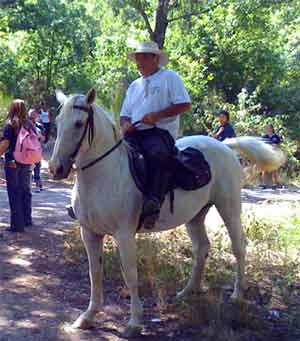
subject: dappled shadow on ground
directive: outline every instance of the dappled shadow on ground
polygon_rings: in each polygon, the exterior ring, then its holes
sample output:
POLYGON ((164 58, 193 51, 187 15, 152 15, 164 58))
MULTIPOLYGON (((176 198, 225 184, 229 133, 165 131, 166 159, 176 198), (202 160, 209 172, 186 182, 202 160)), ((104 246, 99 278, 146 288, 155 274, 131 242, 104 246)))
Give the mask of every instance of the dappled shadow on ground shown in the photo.
POLYGON ((9 218, 9 213, 5 187, 0 187, 0 207, 1 211, 0 224, 0 260, 1 264, 0 279, 0 292, 1 296, 0 307, 0 340, 20 340, 24 338, 28 340, 57 340, 61 338, 60 322, 70 319, 70 315, 77 313, 68 311, 67 294, 64 289, 68 283, 68 278, 61 255, 64 237, 64 232, 71 224, 65 212, 64 206, 69 201, 70 191, 67 187, 58 195, 55 188, 49 188, 44 192, 33 195, 34 215, 33 213, 34 226, 27 229, 24 234, 6 232, 4 228, 8 226, 9 218))
MULTIPOLYGON (((56 288, 61 287, 63 279, 62 275, 63 273, 59 271, 61 266, 59 262, 53 254, 52 248, 49 244, 50 238, 44 232, 44 237, 37 231, 29 231, 25 234, 10 234, 6 233, 1 240, 1 249, 0 253, 1 263, 1 272, 0 276, 1 288, 1 302, 0 327, 2 339, 13 340, 18 340, 22 337, 32 340, 36 339, 58 339, 57 319, 64 319, 66 313, 62 298, 60 308, 58 305, 56 288), (38 243, 34 242, 36 238, 40 239, 38 243), (55 268, 58 273, 52 273, 55 268), (45 335, 43 331, 47 331, 45 335)), ((53 236, 51 239, 53 243, 53 236)))
POLYGON ((108 293, 107 297, 113 300, 106 302, 106 307, 103 315, 99 315, 95 328, 89 331, 74 331, 69 325, 78 317, 79 313, 87 307, 89 298, 89 282, 87 273, 81 273, 76 264, 66 263, 63 257, 63 247, 64 235, 51 233, 50 228, 56 229, 54 225, 47 228, 36 226, 24 234, 4 234, 0 241, 0 257, 1 261, 0 284, 0 293, 1 297, 0 308, 0 340, 60 340, 111 340, 113 335, 119 336, 129 314, 124 314, 124 307, 128 308, 125 301, 122 309, 118 304, 118 297, 112 296, 108 293))
POLYGON ((9 225, 9 212, 5 186, 0 186, 0 297, 0 341, 39 340, 111 340, 114 334, 120 336, 121 328, 128 317, 115 301, 107 302, 107 307, 104 314, 98 317, 98 326, 104 326, 105 330, 101 330, 95 328, 90 331, 74 331, 69 326, 88 305, 89 297, 89 281, 87 272, 81 273, 81 269, 76 264, 68 263, 63 256, 64 242, 68 231, 73 227, 74 223, 66 214, 65 206, 70 200, 70 187, 63 184, 58 184, 53 181, 45 181, 45 190, 40 193, 33 193, 33 218, 34 226, 26 229, 24 234, 6 232, 5 228, 9 225))
MULTIPOLYGON (((87 274, 81 276, 74 266, 65 264, 61 255, 61 237, 45 232, 42 238, 38 232, 29 231, 24 235, 4 236, 0 243, 1 250, 0 255, 1 259, 0 290, 1 299, 0 308, 0 340, 78 340, 84 339, 85 332, 74 332, 65 327, 64 323, 71 323, 88 304, 88 287, 87 274), (32 239, 40 238, 38 243, 32 239), (60 244, 57 249, 56 243, 60 244)), ((111 321, 120 320, 119 311, 110 310, 111 321)), ((92 339, 98 335, 95 329, 88 333, 92 339)), ((103 336, 103 340, 107 339, 103 336)))

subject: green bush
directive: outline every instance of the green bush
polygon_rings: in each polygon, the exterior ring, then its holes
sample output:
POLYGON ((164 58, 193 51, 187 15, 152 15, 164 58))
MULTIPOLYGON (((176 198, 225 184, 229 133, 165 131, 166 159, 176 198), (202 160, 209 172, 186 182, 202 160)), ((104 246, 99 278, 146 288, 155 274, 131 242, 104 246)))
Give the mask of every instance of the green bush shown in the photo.
POLYGON ((2 129, 2 127, 6 118, 8 110, 9 110, 9 106, 12 100, 11 96, 7 95, 0 91, 0 129, 2 129))

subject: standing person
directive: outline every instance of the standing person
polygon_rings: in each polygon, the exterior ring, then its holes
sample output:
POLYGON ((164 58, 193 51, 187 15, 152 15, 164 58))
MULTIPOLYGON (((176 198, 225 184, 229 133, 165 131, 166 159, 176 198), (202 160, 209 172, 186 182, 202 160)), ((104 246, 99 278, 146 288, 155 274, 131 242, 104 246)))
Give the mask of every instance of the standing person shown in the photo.
POLYGON ((213 136, 218 140, 222 142, 223 141, 227 138, 231 138, 236 137, 235 131, 230 122, 230 115, 228 111, 224 110, 220 110, 218 114, 220 126, 216 129, 213 136))
POLYGON ((21 164, 15 161, 13 154, 15 150, 18 134, 21 128, 24 127, 30 130, 31 125, 27 118, 27 114, 24 101, 19 99, 17 99, 12 102, 8 115, 6 123, 3 129, 3 138, 0 144, 0 155, 5 154, 5 172, 8 196, 11 215, 9 232, 24 232, 25 227, 32 225, 31 204, 32 197, 31 190, 31 165, 21 164))
MULTIPOLYGON (((262 135, 262 137, 265 141, 265 142, 270 144, 276 148, 278 148, 281 142, 281 137, 275 133, 275 130, 273 125, 272 124, 268 124, 265 129, 266 133, 267 134, 262 135)), ((276 170, 272 172, 271 171, 272 183, 272 189, 276 190, 279 186, 278 180, 279 178, 279 172, 280 171, 276 170)), ((261 175, 262 179, 262 184, 259 186, 263 189, 267 189, 267 179, 268 173, 264 171, 263 171, 261 175)))
POLYGON ((121 111, 120 126, 127 142, 137 147, 144 156, 146 163, 148 173, 146 195, 143 202, 142 217, 144 228, 150 229, 154 227, 160 213, 160 209, 165 195, 168 190, 169 182, 172 171, 172 164, 175 148, 175 139, 177 135, 179 127, 179 115, 187 111, 191 108, 191 101, 189 96, 180 77, 176 72, 161 68, 167 63, 168 59, 167 54, 163 51, 159 49, 157 44, 151 41, 147 41, 140 44, 136 51, 129 53, 127 57, 131 60, 135 62, 140 73, 141 77, 134 81, 129 87, 121 111), (133 126, 136 121, 141 121, 141 125, 133 126))
POLYGON ((50 135, 51 127, 51 113, 46 108, 46 106, 44 102, 41 102, 40 106, 39 121, 43 124, 45 132, 45 141, 43 142, 47 143, 50 135))
MULTIPOLYGON (((38 121, 39 115, 38 110, 34 109, 30 109, 28 113, 28 116, 33 125, 33 129, 38 138, 40 142, 44 142, 45 140, 45 131, 43 125, 39 122, 38 121)), ((41 178, 40 172, 41 168, 41 161, 34 165, 33 172, 34 173, 33 178, 34 181, 38 192, 42 191, 43 188, 41 178)))

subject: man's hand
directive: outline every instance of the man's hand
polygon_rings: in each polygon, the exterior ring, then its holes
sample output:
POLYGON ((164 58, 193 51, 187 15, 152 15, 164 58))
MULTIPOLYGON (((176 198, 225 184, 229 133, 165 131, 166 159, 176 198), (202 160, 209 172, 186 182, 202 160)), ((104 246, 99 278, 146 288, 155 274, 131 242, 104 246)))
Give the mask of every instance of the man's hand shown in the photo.
POLYGON ((213 135, 215 137, 213 138, 218 138, 220 134, 224 132, 224 127, 220 127, 220 128, 217 133, 213 135))
POLYGON ((9 141, 5 139, 4 138, 1 142, 0 140, 0 156, 2 156, 2 154, 6 152, 9 146, 9 141))
POLYGON ((161 118, 159 112, 151 112, 153 113, 149 113, 145 115, 141 121, 142 123, 151 125, 155 125, 160 119, 161 118))
POLYGON ((127 133, 132 133, 136 128, 132 125, 130 121, 125 119, 122 119, 121 122, 121 130, 123 135, 125 135, 127 133))

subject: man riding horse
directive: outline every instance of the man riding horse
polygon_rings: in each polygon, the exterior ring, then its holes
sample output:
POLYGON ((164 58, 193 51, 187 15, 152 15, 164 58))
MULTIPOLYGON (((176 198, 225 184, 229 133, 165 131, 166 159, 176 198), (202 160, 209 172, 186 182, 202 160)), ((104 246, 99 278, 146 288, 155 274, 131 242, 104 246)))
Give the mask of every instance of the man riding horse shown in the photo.
POLYGON ((135 80, 129 87, 121 111, 121 116, 120 120, 121 128, 127 142, 139 150, 145 158, 147 170, 147 179, 146 194, 144 198, 142 215, 144 228, 150 229, 154 227, 157 220, 158 220, 161 206, 168 189, 173 167, 173 159, 175 151, 175 140, 178 132, 179 124, 179 115, 187 111, 191 108, 191 101, 183 82, 177 73, 173 71, 161 68, 167 64, 168 58, 166 53, 158 48, 157 44, 151 41, 147 41, 140 44, 136 51, 128 54, 128 58, 136 63, 138 69, 142 76, 135 80), (133 124, 140 121, 138 125, 133 124))

